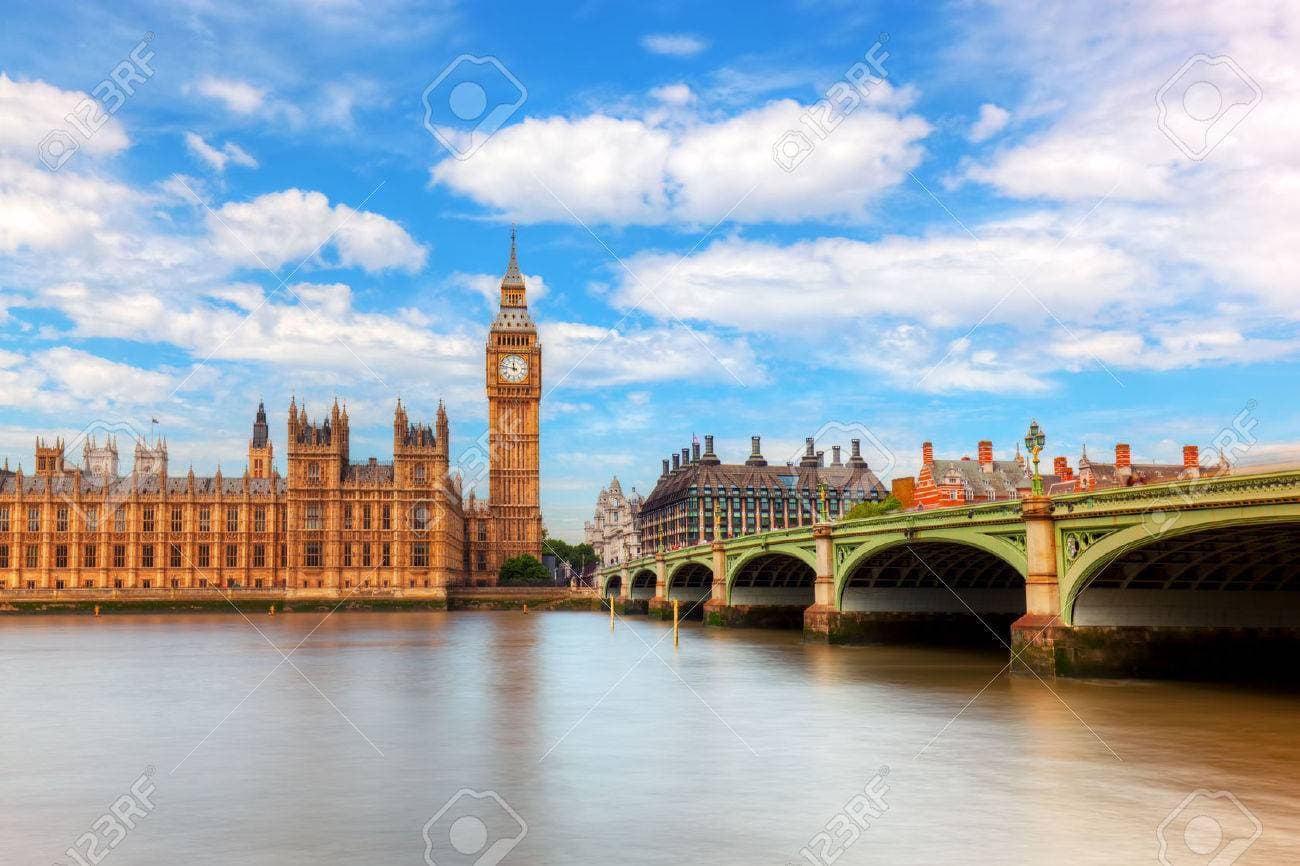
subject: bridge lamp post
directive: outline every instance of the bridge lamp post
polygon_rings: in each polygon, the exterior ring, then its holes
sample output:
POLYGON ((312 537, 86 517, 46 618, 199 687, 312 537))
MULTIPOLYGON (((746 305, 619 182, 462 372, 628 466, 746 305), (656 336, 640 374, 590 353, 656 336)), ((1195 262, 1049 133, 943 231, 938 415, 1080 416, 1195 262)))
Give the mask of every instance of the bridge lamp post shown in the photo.
POLYGON ((1045 445, 1045 435, 1037 421, 1033 419, 1024 440, 1025 445, 1032 458, 1033 471, 1032 476, 1032 496, 1044 496, 1043 480, 1039 470, 1040 455, 1045 445))

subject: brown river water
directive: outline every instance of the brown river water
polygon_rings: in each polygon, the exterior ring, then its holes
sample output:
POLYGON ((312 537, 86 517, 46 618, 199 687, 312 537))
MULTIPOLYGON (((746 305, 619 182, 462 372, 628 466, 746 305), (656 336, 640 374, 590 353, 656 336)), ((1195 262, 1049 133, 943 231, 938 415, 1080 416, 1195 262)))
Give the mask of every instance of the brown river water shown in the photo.
POLYGON ((578 612, 343 613, 336 614, 0 616, 0 864, 498 864, 729 864, 1300 863, 1300 694, 1238 686, 1132 681, 1044 681, 1004 674, 1005 653, 892 646, 834 647, 805 644, 797 633, 684 627, 676 649, 668 626, 642 618, 621 619, 612 634, 606 617, 578 612))

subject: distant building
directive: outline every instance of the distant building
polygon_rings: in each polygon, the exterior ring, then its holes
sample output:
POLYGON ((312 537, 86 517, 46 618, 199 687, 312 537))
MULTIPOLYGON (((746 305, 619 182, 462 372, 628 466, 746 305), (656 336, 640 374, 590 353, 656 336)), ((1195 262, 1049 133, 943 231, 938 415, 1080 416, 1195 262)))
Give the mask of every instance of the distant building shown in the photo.
MULTIPOLYGON (((1024 498, 1030 494, 1032 467, 1017 447, 1014 460, 994 460, 992 441, 984 440, 978 443, 976 460, 966 456, 956 459, 934 457, 932 443, 922 444, 922 464, 913 488, 913 507, 924 509, 1024 498)), ((1106 488, 1226 474, 1230 468, 1222 457, 1214 466, 1202 466, 1199 461, 1199 448, 1194 445, 1184 446, 1182 464, 1131 463, 1130 445, 1122 443, 1115 445, 1115 462, 1100 463, 1089 460, 1085 447, 1079 460, 1077 472, 1070 466, 1066 457, 1058 456, 1053 459, 1049 471, 1042 471, 1044 491, 1051 496, 1106 488)), ((1044 462, 1039 471, 1048 468, 1044 462)))
POLYGON ((831 464, 826 465, 823 452, 816 452, 813 438, 806 439, 806 450, 798 464, 769 466, 760 451, 760 437, 751 437, 751 454, 743 464, 724 464, 714 452, 712 435, 705 436, 703 454, 698 442, 662 462, 662 474, 641 508, 641 533, 646 553, 660 548, 673 549, 714 540, 715 521, 720 538, 807 525, 818 521, 823 489, 827 514, 832 520, 841 517, 858 502, 883 500, 889 493, 861 456, 859 440, 851 440, 849 460, 841 461, 841 446, 833 446, 831 464))
POLYGON ((612 565, 641 557, 640 513, 643 500, 634 487, 630 496, 625 496, 618 479, 614 477, 608 487, 602 489, 598 497, 593 519, 584 523, 584 541, 592 545, 602 564, 612 565))

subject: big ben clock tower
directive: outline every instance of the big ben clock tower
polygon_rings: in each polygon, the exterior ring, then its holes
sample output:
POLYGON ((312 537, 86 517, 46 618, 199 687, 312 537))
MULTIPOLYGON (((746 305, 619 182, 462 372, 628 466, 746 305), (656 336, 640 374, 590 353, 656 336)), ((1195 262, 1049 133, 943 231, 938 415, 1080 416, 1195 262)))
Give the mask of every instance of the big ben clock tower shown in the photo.
POLYGON ((506 559, 526 553, 541 559, 542 543, 539 467, 539 410, 542 376, 541 345, 527 307, 525 283, 517 262, 515 234, 512 227, 509 263, 500 287, 500 309, 489 331, 486 352, 486 387, 489 409, 490 494, 492 570, 497 570, 506 559))

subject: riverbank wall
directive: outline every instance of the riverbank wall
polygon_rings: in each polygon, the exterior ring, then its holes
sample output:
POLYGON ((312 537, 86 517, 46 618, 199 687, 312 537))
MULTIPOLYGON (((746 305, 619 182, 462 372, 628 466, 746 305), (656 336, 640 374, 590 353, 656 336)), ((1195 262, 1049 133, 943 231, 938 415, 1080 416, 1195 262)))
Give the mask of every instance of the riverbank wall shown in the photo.
POLYGON ((273 606, 277 612, 420 610, 520 610, 526 606, 531 610, 596 610, 603 604, 594 590, 547 587, 454 587, 443 589, 326 592, 278 589, 160 589, 102 590, 89 592, 78 590, 29 590, 0 592, 0 616, 24 614, 103 614, 193 612, 269 612, 273 606))

